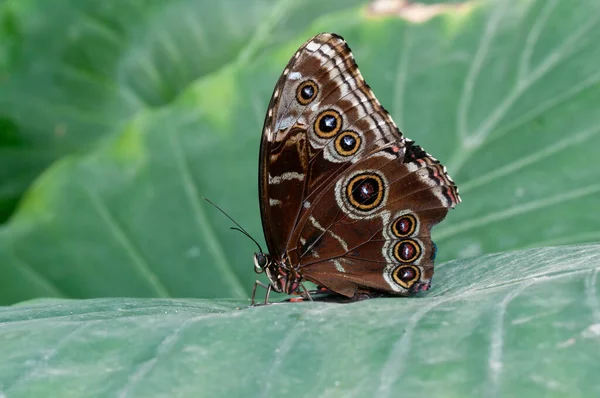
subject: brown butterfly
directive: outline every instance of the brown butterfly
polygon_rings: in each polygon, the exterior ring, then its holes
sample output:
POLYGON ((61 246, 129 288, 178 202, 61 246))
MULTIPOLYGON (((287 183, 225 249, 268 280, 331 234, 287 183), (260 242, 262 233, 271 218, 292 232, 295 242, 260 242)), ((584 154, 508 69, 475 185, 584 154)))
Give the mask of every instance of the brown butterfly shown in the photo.
POLYGON ((255 272, 267 274, 270 283, 255 282, 252 298, 253 305, 257 285, 267 288, 266 305, 271 290, 291 294, 303 291, 306 296, 311 296, 302 283, 307 280, 323 288, 354 300, 386 294, 406 296, 430 288, 436 248, 430 237, 430 229, 446 217, 447 211, 461 201, 456 186, 441 164, 412 141, 404 137, 364 80, 345 41, 338 34, 322 33, 307 41, 293 56, 276 84, 265 119, 260 149, 259 182, 261 216, 269 254, 259 252, 254 255, 255 272))

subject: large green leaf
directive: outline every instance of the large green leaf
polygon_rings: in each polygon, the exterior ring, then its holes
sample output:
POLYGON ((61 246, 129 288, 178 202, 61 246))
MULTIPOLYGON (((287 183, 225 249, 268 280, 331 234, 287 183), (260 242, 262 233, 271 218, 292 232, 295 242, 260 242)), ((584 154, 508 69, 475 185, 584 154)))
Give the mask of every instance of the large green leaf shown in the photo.
POLYGON ((443 263, 436 276, 436 289, 426 297, 377 299, 350 304, 314 303, 286 303, 236 310, 236 306, 246 307, 247 301, 148 299, 45 300, 0 309, 0 395, 8 397, 203 397, 414 397, 600 397, 598 353, 600 349, 600 292, 597 287, 600 276, 600 245, 534 249, 443 263))
POLYGON ((338 0, 330 1, 308 0, 246 0, 170 0, 101 0, 8 0, 0 4, 0 216, 6 217, 29 183, 52 161, 61 156, 83 148, 89 148, 101 137, 121 128, 123 122, 137 111, 168 104, 195 79, 209 74, 230 63, 247 63, 262 52, 293 37, 316 17, 361 5, 365 0, 338 0), (19 132, 14 142, 8 143, 3 140, 6 125, 19 132))
POLYGON ((201 196, 212 198, 256 236, 261 236, 256 187, 258 146, 263 117, 274 82, 296 47, 313 33, 333 29, 346 37, 369 84, 404 132, 445 163, 462 190, 464 201, 434 233, 441 259, 557 243, 598 241, 600 161, 596 151, 600 144, 600 113, 595 109, 600 95, 598 64, 600 57, 600 2, 587 0, 574 7, 567 1, 470 2, 459 7, 446 7, 433 18, 418 24, 396 17, 375 17, 362 9, 324 16, 298 38, 254 62, 230 65, 195 83, 171 105, 139 112, 116 137, 90 153, 62 161, 41 177, 10 224, 0 232, 0 302, 8 303, 39 296, 91 297, 112 296, 247 297, 254 278, 251 262, 252 242, 228 230, 228 220, 201 201, 201 196))

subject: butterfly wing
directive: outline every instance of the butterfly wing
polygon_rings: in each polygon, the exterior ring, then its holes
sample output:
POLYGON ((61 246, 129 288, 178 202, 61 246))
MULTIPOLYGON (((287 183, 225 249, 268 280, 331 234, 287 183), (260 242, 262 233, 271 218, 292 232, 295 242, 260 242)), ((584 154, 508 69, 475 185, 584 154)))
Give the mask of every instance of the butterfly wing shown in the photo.
POLYGON ((306 42, 290 60, 274 89, 265 120, 261 144, 259 168, 259 190, 262 222, 269 251, 274 258, 283 260, 290 245, 293 233, 300 220, 310 210, 311 200, 320 194, 323 189, 332 184, 340 173, 366 156, 373 149, 391 142, 400 141, 400 145, 404 145, 402 135, 387 112, 381 106, 360 74, 350 50, 342 38, 333 34, 323 33, 306 42))
POLYGON ((428 288, 432 276, 435 247, 430 238, 431 227, 443 219, 449 210, 460 201, 456 187, 441 164, 412 141, 404 138, 387 112, 379 103, 359 72, 350 50, 342 38, 332 34, 320 34, 305 43, 290 60, 275 88, 267 114, 261 143, 259 184, 263 225, 270 253, 279 261, 300 270, 302 277, 349 297, 359 292, 369 293, 374 291, 405 295, 428 288))
POLYGON ((358 292, 385 292, 393 294, 408 295, 429 288, 432 275, 436 248, 430 237, 431 227, 443 220, 449 210, 460 201, 456 187, 440 163, 409 140, 404 140, 405 145, 392 144, 374 151, 368 156, 349 168, 312 203, 311 209, 299 222, 293 236, 294 247, 289 248, 289 256, 299 263, 303 277, 338 293, 351 297, 358 292))

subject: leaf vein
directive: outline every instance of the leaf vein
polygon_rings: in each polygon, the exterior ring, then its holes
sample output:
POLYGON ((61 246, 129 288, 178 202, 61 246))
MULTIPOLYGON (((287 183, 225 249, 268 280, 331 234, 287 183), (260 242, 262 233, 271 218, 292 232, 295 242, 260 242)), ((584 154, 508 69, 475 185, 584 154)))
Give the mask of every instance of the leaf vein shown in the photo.
POLYGON ((159 358, 170 352, 179 340, 182 332, 189 326, 211 315, 201 315, 189 319, 184 322, 176 329, 164 337, 156 349, 156 355, 151 359, 140 364, 128 379, 126 385, 115 395, 124 398, 130 396, 133 388, 147 376, 157 363, 159 358))
POLYGON ((170 136, 170 142, 179 171, 180 176, 184 191, 192 209, 194 218, 197 226, 204 237, 208 249, 214 257, 216 266, 220 269, 225 279, 230 285, 232 294, 238 297, 247 297, 248 295, 243 286, 239 278, 233 270, 224 253, 224 249, 216 238, 214 233, 206 216, 200 206, 200 198, 197 185, 193 177, 184 152, 179 141, 178 133, 175 130, 170 136))
POLYGON ((272 32, 280 21, 285 17, 290 6, 296 4, 291 0, 280 0, 271 7, 271 12, 269 15, 262 19, 261 23, 257 25, 257 29, 241 51, 235 62, 238 64, 247 63, 255 56, 259 49, 267 40, 272 38, 272 32))
POLYGON ((524 48, 521 54, 517 76, 518 76, 517 81, 523 81, 525 76, 529 74, 531 57, 533 50, 539 39, 541 33, 548 21, 549 17, 557 3, 557 0, 548 0, 544 5, 526 39, 524 48))
POLYGON ((499 395, 500 380, 504 364, 503 363, 504 325, 504 320, 507 308, 511 301, 515 299, 522 291, 536 281, 531 280, 520 285, 513 290, 510 290, 500 304, 493 327, 488 358, 488 382, 491 388, 486 388, 486 395, 494 397, 499 395))
POLYGON ((485 30, 481 36, 477 49, 472 59, 464 84, 458 107, 457 122, 457 132, 460 140, 463 144, 468 138, 467 113, 472 100, 475 84, 484 61, 490 48, 490 44, 493 39, 507 3, 498 1, 496 6, 485 26, 485 30))
POLYGON ((600 323, 600 305, 598 301, 597 288, 596 289, 599 273, 599 268, 594 268, 591 272, 585 283, 585 288, 586 304, 591 308, 593 318, 595 323, 600 323))
POLYGON ((407 77, 409 60, 411 52, 412 42, 412 32, 410 24, 406 24, 404 30, 403 41, 400 47, 397 71, 396 72, 396 81, 394 87, 393 100, 393 104, 392 106, 394 119, 396 120, 397 125, 403 128, 404 120, 404 103, 406 92, 406 81, 407 77))
POLYGON ((15 259, 18 264, 18 270, 27 276, 27 278, 33 281, 33 282, 42 286, 50 292, 50 294, 59 297, 68 298, 69 296, 65 293, 57 286, 47 277, 42 274, 30 264, 24 260, 19 256, 12 250, 7 253, 15 259))
POLYGON ((451 236, 458 233, 462 233, 487 224, 504 220, 515 216, 572 200, 600 192, 600 184, 597 184, 563 193, 560 193, 550 197, 533 201, 501 210, 496 212, 492 212, 480 217, 470 219, 461 223, 456 224, 452 227, 438 230, 437 237, 438 240, 446 239, 451 236))
POLYGON ((440 305, 458 298, 454 296, 450 296, 436 301, 425 306, 419 311, 412 315, 408 320, 403 333, 395 343, 381 372, 379 387, 378 392, 375 396, 382 397, 389 397, 394 390, 392 388, 394 384, 401 376, 404 370, 407 356, 411 347, 411 341, 414 330, 422 318, 432 310, 440 305))
POLYGON ((88 323, 77 326, 62 338, 53 344, 52 349, 43 351, 30 367, 26 373, 21 375, 10 385, 4 391, 6 392, 17 389, 21 385, 29 380, 37 374, 39 370, 47 365, 61 349, 65 344, 71 340, 74 336, 93 323, 88 323))
POLYGON ((543 160, 572 146, 581 145, 596 135, 600 132, 600 126, 594 126, 594 127, 568 136, 561 140, 555 142, 551 145, 540 149, 520 159, 515 160, 486 174, 481 175, 461 184, 461 191, 463 194, 476 187, 483 185, 489 184, 502 177, 516 172, 530 165, 543 160))
POLYGON ((268 398, 272 396, 271 392, 272 380, 277 380, 276 372, 282 365, 285 357, 292 347, 294 347, 294 341, 298 338, 300 327, 289 328, 285 336, 278 345, 275 357, 271 366, 269 366, 269 372, 266 378, 265 387, 260 396, 268 398))
POLYGON ((168 290, 164 284, 160 280, 139 248, 135 244, 133 238, 118 221, 114 216, 98 194, 86 188, 85 191, 100 217, 105 222, 113 236, 125 251, 131 259, 134 267, 138 272, 138 274, 145 278, 148 283, 159 297, 170 297, 168 290))

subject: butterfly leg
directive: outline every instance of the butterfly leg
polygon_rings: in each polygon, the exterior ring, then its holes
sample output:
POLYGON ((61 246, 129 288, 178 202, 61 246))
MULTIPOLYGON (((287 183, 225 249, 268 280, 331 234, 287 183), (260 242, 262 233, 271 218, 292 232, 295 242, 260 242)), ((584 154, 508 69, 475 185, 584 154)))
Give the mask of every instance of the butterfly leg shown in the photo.
POLYGON ((257 286, 261 285, 260 286, 266 289, 266 294, 264 302, 264 305, 267 305, 269 296, 272 289, 272 285, 271 284, 267 285, 262 282, 258 280, 257 280, 254 285, 251 300, 251 306, 255 306, 255 298, 257 286))
POLYGON ((314 301, 312 297, 311 296, 310 292, 308 291, 304 284, 299 285, 301 286, 304 291, 304 293, 308 298, 310 301, 314 301))
MULTIPOLYGON (((288 300, 291 302, 304 302, 308 298, 309 300, 314 302, 310 291, 306 288, 304 284, 300 284, 300 285, 304 292, 302 293, 301 293, 297 291, 292 294, 299 295, 301 296, 299 297, 295 297, 288 300)), ((318 293, 319 292, 315 290, 311 291, 314 293, 318 293)))

